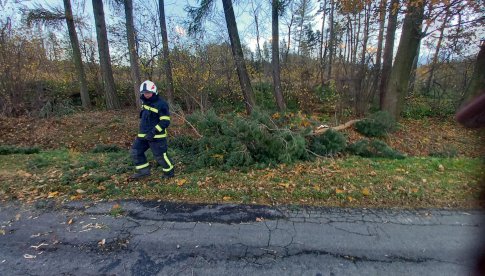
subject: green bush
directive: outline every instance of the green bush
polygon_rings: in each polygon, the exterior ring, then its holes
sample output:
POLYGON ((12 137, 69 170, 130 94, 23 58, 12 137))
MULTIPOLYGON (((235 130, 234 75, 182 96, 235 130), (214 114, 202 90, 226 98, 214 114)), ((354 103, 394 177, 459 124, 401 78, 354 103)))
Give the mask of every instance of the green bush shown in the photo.
POLYGON ((317 154, 325 156, 330 155, 334 155, 340 152, 345 149, 346 145, 346 139, 343 134, 331 129, 330 129, 323 134, 315 137, 311 139, 311 143, 310 150, 317 154))
POLYGON ((280 163, 289 163, 307 158, 306 143, 302 134, 293 132, 286 128, 281 128, 272 121, 269 115, 256 110, 252 114, 249 118, 232 115, 227 115, 223 117, 219 117, 212 110, 205 114, 195 113, 188 118, 196 127, 203 136, 197 143, 197 156, 195 162, 196 167, 204 167, 213 166, 225 169, 236 168, 244 168, 252 165, 265 166, 280 163))
POLYGON ((352 144, 348 146, 347 150, 351 153, 357 155, 364 157, 377 157, 395 159, 404 159, 405 157, 403 154, 395 150, 388 146, 385 142, 378 140, 373 140, 363 139, 352 144))
POLYGON ((116 152, 123 151, 123 149, 116 145, 110 145, 98 144, 90 151, 93 153, 99 153, 116 152))
POLYGON ((40 149, 36 147, 24 147, 6 146, 0 146, 0 155, 20 154, 35 154, 40 152, 40 149))
POLYGON ((368 137, 381 137, 386 136, 390 132, 396 131, 397 126, 396 122, 390 114, 384 111, 379 111, 364 119, 355 123, 355 129, 360 133, 368 137))

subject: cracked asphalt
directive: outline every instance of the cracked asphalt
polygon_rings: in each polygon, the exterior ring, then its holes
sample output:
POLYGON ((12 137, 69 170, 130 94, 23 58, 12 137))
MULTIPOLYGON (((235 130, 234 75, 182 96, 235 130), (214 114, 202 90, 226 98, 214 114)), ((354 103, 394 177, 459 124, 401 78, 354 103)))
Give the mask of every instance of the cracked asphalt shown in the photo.
POLYGON ((0 204, 0 275, 468 275, 472 272, 476 251, 480 244, 478 239, 484 229, 485 213, 478 211, 438 210, 400 210, 324 208, 301 208, 234 205, 193 205, 182 203, 135 201, 101 202, 71 202, 60 206, 47 200, 28 206, 13 202, 0 204), (118 203, 125 214, 113 217, 112 207, 118 203))

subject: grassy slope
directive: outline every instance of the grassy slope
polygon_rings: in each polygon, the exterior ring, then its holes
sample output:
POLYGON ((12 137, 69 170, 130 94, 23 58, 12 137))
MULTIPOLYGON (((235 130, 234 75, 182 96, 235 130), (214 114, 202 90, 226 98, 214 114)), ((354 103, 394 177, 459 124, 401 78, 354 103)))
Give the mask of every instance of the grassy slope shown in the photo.
MULTIPOLYGON (((404 120, 399 131, 385 139, 388 144, 412 157, 402 160, 368 159, 350 156, 334 159, 330 158, 260 170, 226 172, 212 169, 191 171, 179 163, 177 169, 178 178, 166 182, 159 179, 160 171, 148 179, 141 182, 128 182, 127 178, 134 171, 127 150, 131 144, 138 125, 137 111, 129 111, 80 113, 64 117, 32 121, 27 118, 0 118, 0 145, 38 146, 45 150, 40 153, 29 155, 0 155, 0 196, 1 200, 22 199, 27 201, 49 197, 69 200, 88 198, 96 199, 139 198, 192 201, 197 202, 232 202, 278 204, 309 204, 313 205, 427 207, 476 207, 479 190, 477 183, 481 166, 478 156, 483 155, 477 137, 479 133, 462 128, 453 122, 429 119, 419 120, 404 120), (114 144, 122 148, 120 152, 95 154, 88 152, 97 144, 114 144), (427 155, 433 152, 447 152, 451 150, 457 154, 457 158, 432 158, 427 155)), ((190 133, 190 129, 174 116, 171 128, 172 139, 176 139, 178 135, 190 133)), ((350 129, 344 131, 352 142, 362 137, 354 131, 350 129)), ((177 152, 172 152, 176 161, 182 161, 177 152)))

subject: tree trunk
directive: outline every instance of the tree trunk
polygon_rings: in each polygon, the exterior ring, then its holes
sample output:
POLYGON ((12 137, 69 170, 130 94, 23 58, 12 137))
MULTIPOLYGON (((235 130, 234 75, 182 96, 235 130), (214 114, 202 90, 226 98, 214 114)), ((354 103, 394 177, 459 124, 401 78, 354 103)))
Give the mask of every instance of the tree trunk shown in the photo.
POLYGON ((432 80, 434 76, 434 73, 438 59, 439 53, 444 35, 444 32, 446 24, 448 20, 449 13, 448 9, 442 24, 440 27, 440 33, 437 44, 436 48, 430 68, 428 78, 426 82, 426 86, 425 91, 430 92, 432 80))
POLYGON ((358 116, 362 115, 366 112, 367 104, 367 99, 365 91, 364 83, 366 72, 366 62, 365 64, 366 58, 367 46, 369 34, 369 30, 371 11, 371 3, 370 0, 364 8, 364 26, 363 43, 362 52, 359 71, 357 79, 356 96, 356 112, 358 116))
POLYGON ((329 59, 328 66, 327 79, 330 79, 331 77, 334 52, 334 37, 335 39, 334 30, 334 12, 335 4, 334 0, 330 0, 331 9, 330 14, 330 23, 329 21, 330 27, 330 31, 329 29, 330 34, 329 53, 329 59))
POLYGON ((262 49, 261 51, 260 42, 260 36, 259 25, 258 12, 259 6, 255 8, 254 7, 254 1, 251 1, 251 3, 253 11, 254 18, 256 31, 256 37, 257 47, 256 49, 258 57, 257 56, 259 66, 258 67, 259 83, 262 83, 263 62, 262 49))
POLYGON ((290 21, 290 24, 288 26, 288 42, 286 51, 285 56, 285 63, 289 62, 288 61, 289 54, 291 42, 291 31, 294 19, 294 14, 292 13, 290 21))
POLYGON ((112 71, 106 27, 105 20, 103 4, 102 0, 92 0, 92 3, 97 35, 98 48, 100 63, 101 72, 104 84, 106 105, 108 109, 120 109, 120 104, 116 92, 114 80, 112 71))
POLYGON ((381 76, 381 80, 379 90, 380 105, 380 109, 383 110, 384 106, 384 100, 388 85, 388 81, 392 67, 392 62, 393 56, 395 35, 397 26, 397 22, 398 10, 397 5, 399 5, 399 0, 391 0, 389 8, 388 26, 387 27, 385 45, 384 49, 381 76))
POLYGON ((324 56, 324 38, 325 26, 326 12, 327 0, 324 0, 322 8, 323 17, 322 21, 321 30, 320 44, 319 51, 320 49, 319 55, 320 63, 319 61, 320 69, 320 80, 322 88, 324 87, 325 83, 324 73, 325 69, 324 56))
POLYGON ((305 1, 302 2, 303 8, 302 12, 301 10, 300 19, 299 30, 298 47, 297 54, 299 57, 300 53, 302 40, 303 32, 304 34, 303 28, 305 20, 306 10, 307 6, 307 2, 305 1))
POLYGON ((136 105, 139 109, 141 105, 139 95, 140 95, 139 91, 139 87, 141 83, 140 70, 138 61, 138 57, 136 49, 135 36, 134 24, 133 19, 133 0, 124 0, 124 4, 126 21, 126 26, 128 47, 130 60, 130 69, 133 86, 134 90, 133 89, 135 100, 136 105))
POLYGON ((377 45, 376 60, 375 65, 373 70, 374 72, 374 76, 372 87, 372 101, 374 98, 374 92, 377 88, 377 87, 381 73, 381 67, 382 51, 384 31, 385 21, 386 12, 387 0, 381 0, 379 8, 380 12, 379 13, 379 29, 377 45))
POLYGON ((485 92, 485 41, 482 41, 479 52, 477 57, 473 74, 472 74, 470 82, 467 88, 463 98, 464 99, 463 103, 468 103, 472 99, 480 94, 485 92))
POLYGON ((408 5, 407 13, 404 19, 401 37, 396 56, 395 62, 392 68, 387 91, 384 97, 384 104, 383 109, 391 114, 396 120, 399 118, 402 107, 404 103, 404 98, 407 93, 412 67, 422 35, 421 29, 424 12, 424 5, 420 3, 417 7, 408 5))
POLYGON ((280 112, 285 110, 285 104, 281 88, 280 74, 279 39, 279 22, 278 18, 280 1, 278 0, 272 0, 272 60, 273 86, 274 95, 278 109, 280 112))
POLYGON ((163 49, 164 63, 166 73, 167 83, 167 97, 168 101, 172 104, 174 100, 174 89, 173 82, 172 69, 170 57, 169 53, 168 40, 166 24, 164 6, 164 0, 159 0, 159 13, 160 23, 162 38, 163 49))
POLYGON ((73 52, 73 57, 75 65, 78 75, 78 79, 80 86, 81 101, 83 108, 88 109, 91 107, 91 104, 88 91, 86 77, 81 56, 80 48, 76 30, 75 28, 70 0, 63 0, 64 4, 65 13, 66 21, 68 29, 70 41, 73 52))
POLYGON ((242 49, 240 41, 233 8, 232 0, 222 0, 226 22, 227 27, 230 39, 232 52, 236 65, 239 79, 245 103, 246 110, 248 114, 251 114, 255 104, 252 88, 248 73, 246 67, 242 49))

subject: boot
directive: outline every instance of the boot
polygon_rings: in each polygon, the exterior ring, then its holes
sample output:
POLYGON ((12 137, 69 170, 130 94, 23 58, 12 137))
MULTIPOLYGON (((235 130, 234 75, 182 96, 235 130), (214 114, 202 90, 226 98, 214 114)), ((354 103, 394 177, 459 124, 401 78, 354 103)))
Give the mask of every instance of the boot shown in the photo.
POLYGON ((135 174, 134 173, 131 177, 130 175, 130 179, 135 180, 137 180, 145 177, 150 176, 150 169, 148 168, 138 170, 135 174))
POLYGON ((175 176, 174 171, 174 169, 173 169, 169 172, 165 173, 162 175, 162 179, 166 179, 173 178, 175 176))

